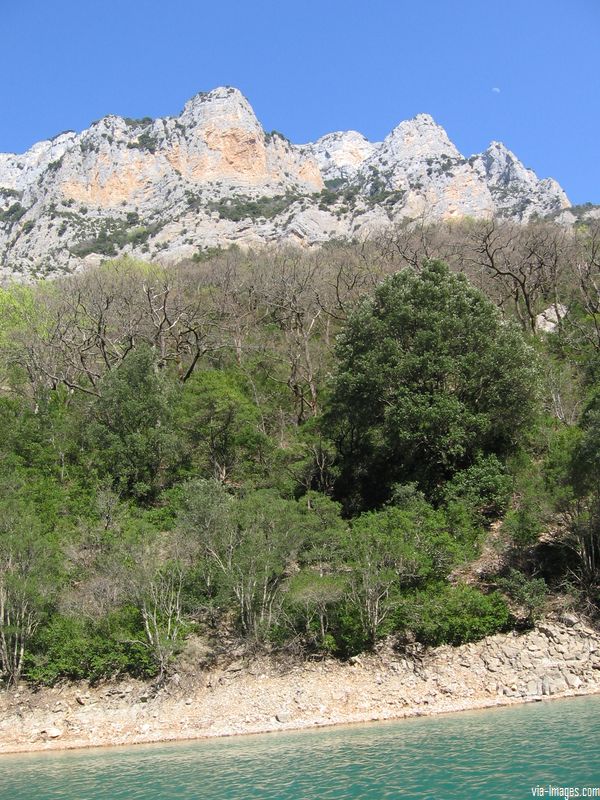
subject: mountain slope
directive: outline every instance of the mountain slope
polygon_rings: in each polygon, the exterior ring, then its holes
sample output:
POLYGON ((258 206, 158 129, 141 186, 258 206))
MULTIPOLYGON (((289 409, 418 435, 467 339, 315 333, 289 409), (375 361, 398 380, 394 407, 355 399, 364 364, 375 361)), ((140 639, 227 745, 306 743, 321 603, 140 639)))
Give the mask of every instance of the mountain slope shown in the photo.
POLYGON ((0 154, 0 270, 5 276, 16 273, 36 275, 75 269, 84 263, 124 253, 171 262, 210 248, 235 244, 248 246, 280 241, 309 245, 335 238, 362 237, 402 219, 424 215, 430 220, 499 214, 522 221, 536 215, 556 214, 571 205, 555 180, 540 180, 503 145, 495 142, 483 153, 466 160, 438 124, 426 113, 399 124, 382 142, 373 143, 355 131, 328 134, 314 143, 294 145, 278 132, 265 133, 244 95, 232 87, 223 87, 192 97, 178 117, 135 120, 108 115, 80 133, 68 132, 35 145, 23 155, 0 154))

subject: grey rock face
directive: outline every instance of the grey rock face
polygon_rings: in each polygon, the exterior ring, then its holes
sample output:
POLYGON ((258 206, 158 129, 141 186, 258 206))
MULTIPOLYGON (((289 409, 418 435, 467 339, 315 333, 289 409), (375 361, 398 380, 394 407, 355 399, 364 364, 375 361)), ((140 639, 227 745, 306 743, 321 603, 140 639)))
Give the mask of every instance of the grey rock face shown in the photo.
POLYGON ((568 208, 570 204, 566 195, 557 182, 550 178, 542 180, 538 179, 534 172, 523 165, 511 151, 499 142, 492 142, 487 150, 469 160, 473 168, 487 184, 492 195, 497 212, 502 215, 523 220, 535 214, 542 216, 568 208))
POLYGON ((357 177, 361 167, 373 154, 380 145, 372 143, 361 134, 355 131, 329 133, 314 143, 301 146, 303 150, 314 157, 318 165, 324 181, 329 182, 334 181, 340 183, 351 181, 357 177))
POLYGON ((431 117, 423 113, 398 125, 382 142, 372 143, 356 131, 331 133, 312 143, 295 146, 279 133, 266 134, 245 97, 235 88, 222 87, 189 99, 179 117, 134 120, 108 115, 80 133, 68 132, 35 145, 23 155, 0 154, 0 277, 19 274, 26 278, 66 271, 124 253, 170 263, 211 247, 287 242, 308 246, 336 238, 362 238, 401 219, 422 216, 431 221, 466 216, 479 218, 499 214, 519 220, 561 212, 571 206, 562 189, 552 179, 540 180, 501 144, 493 142, 485 152, 466 160, 431 117))

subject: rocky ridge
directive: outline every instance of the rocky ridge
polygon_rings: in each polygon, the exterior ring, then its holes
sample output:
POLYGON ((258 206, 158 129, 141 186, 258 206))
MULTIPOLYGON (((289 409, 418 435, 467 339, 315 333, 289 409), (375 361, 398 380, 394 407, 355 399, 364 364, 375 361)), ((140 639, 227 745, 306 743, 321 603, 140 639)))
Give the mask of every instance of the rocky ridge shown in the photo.
POLYGON ((246 98, 235 88, 223 87, 192 97, 178 117, 131 119, 109 115, 80 133, 67 132, 35 145, 23 155, 0 154, 0 275, 34 276, 74 270, 83 264, 125 253, 169 263, 215 248, 232 245, 251 246, 279 242, 310 246, 335 238, 363 238, 400 220, 424 215, 431 220, 498 215, 524 221, 535 215, 559 214, 571 206, 564 192, 553 179, 540 180, 501 143, 493 142, 485 152, 466 159, 429 115, 421 114, 398 125, 382 142, 372 143, 356 131, 331 133, 310 144, 294 145, 278 132, 265 133, 246 98))
POLYGON ((459 647, 444 646, 428 651, 397 651, 388 643, 378 654, 355 657, 345 664, 332 660, 283 664, 266 659, 231 658, 202 671, 194 653, 162 690, 154 694, 146 684, 126 681, 92 688, 74 685, 34 692, 29 689, 0 693, 0 753, 208 737, 417 716, 600 692, 600 633, 575 616, 565 615, 561 619, 547 620, 528 633, 501 634, 459 647))

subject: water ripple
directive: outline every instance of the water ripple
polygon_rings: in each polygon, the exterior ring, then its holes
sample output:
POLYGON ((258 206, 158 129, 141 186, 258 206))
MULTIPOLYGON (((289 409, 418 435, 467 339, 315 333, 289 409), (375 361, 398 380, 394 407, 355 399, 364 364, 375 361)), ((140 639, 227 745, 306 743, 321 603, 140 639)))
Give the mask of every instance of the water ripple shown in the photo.
POLYGON ((448 716, 319 731, 308 731, 219 740, 90 751, 0 757, 0 797, 15 800, 234 800, 370 800, 404 799, 461 800, 485 798, 504 800, 532 797, 531 788, 539 785, 600 786, 600 696, 448 716))

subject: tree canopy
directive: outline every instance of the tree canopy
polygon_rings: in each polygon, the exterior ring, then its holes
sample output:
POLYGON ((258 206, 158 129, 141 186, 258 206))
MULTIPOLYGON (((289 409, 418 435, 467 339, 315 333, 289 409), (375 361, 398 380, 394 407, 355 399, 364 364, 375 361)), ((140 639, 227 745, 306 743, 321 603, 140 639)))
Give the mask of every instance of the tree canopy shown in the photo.
POLYGON ((429 497, 438 499, 443 483, 474 464, 479 455, 507 455, 530 423, 535 409, 535 356, 517 328, 503 320, 494 305, 461 275, 453 275, 442 262, 431 261, 419 272, 407 269, 385 279, 349 319, 337 345, 337 362, 328 417, 339 454, 339 474, 336 490, 349 509, 376 507, 388 499, 394 484, 416 480, 429 497))

